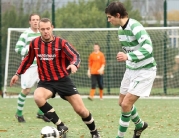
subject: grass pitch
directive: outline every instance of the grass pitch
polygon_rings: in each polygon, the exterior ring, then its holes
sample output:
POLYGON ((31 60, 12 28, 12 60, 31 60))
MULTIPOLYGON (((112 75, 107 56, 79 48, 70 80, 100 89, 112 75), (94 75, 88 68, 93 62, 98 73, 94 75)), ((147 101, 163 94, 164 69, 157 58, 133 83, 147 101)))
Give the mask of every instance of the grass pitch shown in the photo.
MULTIPOLYGON (((149 124, 149 126, 142 134, 141 138, 175 138, 179 137, 179 100, 155 99, 141 99, 135 104, 141 118, 149 124)), ((45 126, 55 126, 51 123, 46 123, 41 120, 36 118, 37 107, 32 98, 26 99, 26 103, 24 109, 24 116, 26 120, 26 123, 18 123, 15 117, 15 115, 17 104, 17 99, 15 98, 4 99, 0 98, 0 138, 40 138, 40 130, 45 126)), ((94 101, 90 101, 84 98, 84 102, 86 106, 90 111, 93 115, 96 122, 96 125, 101 134, 102 138, 115 138, 117 133, 120 113, 120 108, 118 105, 118 99, 106 99, 102 100, 96 99, 94 101)), ((63 122, 69 127, 69 131, 66 138, 91 138, 88 129, 81 119, 73 110, 69 103, 59 98, 51 99, 50 98, 49 102, 55 109, 57 113, 63 122)), ((134 124, 131 122, 129 127, 126 133, 125 138, 132 138, 134 128, 134 124)))

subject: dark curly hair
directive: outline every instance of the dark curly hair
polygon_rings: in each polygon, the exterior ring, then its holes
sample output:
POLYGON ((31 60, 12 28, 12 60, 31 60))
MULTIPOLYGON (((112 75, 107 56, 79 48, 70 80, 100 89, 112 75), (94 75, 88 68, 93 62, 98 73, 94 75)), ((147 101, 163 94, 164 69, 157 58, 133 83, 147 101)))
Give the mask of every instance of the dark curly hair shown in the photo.
POLYGON ((119 13, 122 19, 123 18, 125 17, 128 16, 128 14, 126 10, 126 9, 121 2, 112 2, 106 7, 105 12, 107 14, 109 14, 115 17, 116 17, 117 13, 119 13))

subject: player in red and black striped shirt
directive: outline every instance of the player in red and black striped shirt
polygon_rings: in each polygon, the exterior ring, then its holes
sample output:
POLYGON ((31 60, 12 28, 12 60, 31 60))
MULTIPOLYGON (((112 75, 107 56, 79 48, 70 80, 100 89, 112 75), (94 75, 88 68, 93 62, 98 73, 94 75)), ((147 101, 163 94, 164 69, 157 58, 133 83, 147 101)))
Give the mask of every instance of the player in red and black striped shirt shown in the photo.
POLYGON ((67 68, 69 64, 77 66, 75 68, 79 66, 80 62, 80 58, 79 55, 75 49, 65 40, 59 37, 53 36, 52 40, 46 42, 41 39, 41 36, 35 39, 34 39, 30 45, 29 52, 25 59, 23 61, 17 72, 17 74, 22 74, 27 70, 33 62, 35 56, 37 60, 38 70, 39 76, 41 81, 57 81, 65 76, 69 75, 70 72, 67 68))
POLYGON ((77 90, 77 89, 68 75, 71 73, 75 73, 80 63, 80 57, 78 53, 72 45, 71 45, 65 40, 59 37, 53 35, 53 26, 50 20, 46 18, 42 18, 39 23, 39 29, 41 36, 34 39, 30 44, 28 55, 24 59, 18 69, 15 75, 11 78, 10 86, 17 82, 19 75, 23 74, 30 66, 33 62, 35 56, 37 60, 38 72, 40 80, 38 84, 37 88, 34 93, 34 99, 38 107, 43 111, 45 116, 55 124, 56 124, 60 134, 61 136, 69 130, 59 118, 54 109, 47 101, 47 99, 55 97, 57 92, 61 97, 69 102, 72 106, 77 114, 79 114, 82 118, 82 119, 89 129, 92 136, 96 138, 101 138, 96 128, 94 120, 91 114, 85 106, 77 90))

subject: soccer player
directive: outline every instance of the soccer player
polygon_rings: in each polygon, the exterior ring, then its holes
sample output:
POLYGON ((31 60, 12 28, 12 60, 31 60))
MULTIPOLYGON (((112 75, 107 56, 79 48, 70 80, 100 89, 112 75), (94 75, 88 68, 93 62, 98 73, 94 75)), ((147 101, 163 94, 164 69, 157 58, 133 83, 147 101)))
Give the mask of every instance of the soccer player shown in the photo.
MULTIPOLYGON (((31 88, 35 85, 34 84, 38 82, 39 80, 37 69, 36 59, 35 59, 32 64, 29 68, 25 73, 21 75, 21 86, 22 90, 20 94, 19 92, 17 103, 18 103, 16 114, 17 115, 15 115, 18 121, 18 122, 22 123, 26 121, 25 120, 23 116, 23 108, 25 103, 26 97, 30 92, 31 88)), ((31 14, 29 17, 29 21, 30 27, 24 32, 20 35, 18 42, 17 42, 15 47, 15 51, 22 56, 22 60, 27 54, 29 49, 29 45, 32 40, 37 37, 40 36, 40 32, 38 30, 38 23, 40 19, 40 16, 37 14, 31 14)), ((42 119, 47 122, 49 122, 49 120, 45 117, 43 112, 39 109, 37 113, 37 118, 42 119)))
POLYGON ((133 138, 140 138, 141 132, 148 127, 148 124, 141 119, 137 111, 137 109, 134 105, 137 100, 142 96, 149 97, 156 74, 156 64, 155 60, 153 56, 153 50, 152 43, 150 37, 144 28, 139 22, 134 19, 128 17, 128 14, 125 8, 121 2, 111 2, 105 10, 107 17, 109 22, 115 26, 119 26, 118 35, 119 41, 121 42, 122 48, 125 52, 118 52, 116 57, 118 62, 126 62, 126 70, 123 77, 120 88, 119 100, 119 104, 121 107, 121 116, 119 122, 118 134, 116 138, 123 138, 127 129, 129 125, 130 119, 135 124, 135 128, 133 138))
POLYGON ((19 76, 24 73, 30 66, 33 62, 35 56, 37 60, 38 71, 40 80, 38 84, 37 88, 34 93, 34 99, 37 105, 48 119, 56 125, 59 132, 61 136, 68 131, 68 127, 64 125, 64 124, 58 116, 55 111, 53 107, 47 101, 47 99, 55 97, 56 93, 62 97, 60 98, 67 100, 72 106, 75 112, 81 117, 83 122, 86 124, 90 131, 92 138, 100 138, 100 136, 95 125, 94 119, 93 119, 92 115, 85 106, 80 96, 76 87, 73 83, 69 76, 70 73, 76 73, 77 70, 80 64, 80 56, 73 46, 64 39, 60 37, 53 35, 53 26, 51 22, 48 18, 42 18, 39 23, 39 29, 41 36, 34 39, 30 44, 29 51, 27 55, 22 62, 17 71, 15 75, 11 78, 10 87, 18 80, 19 76))
POLYGON ((93 49, 94 50, 90 55, 88 59, 88 70, 87 74, 90 79, 91 77, 91 87, 90 94, 88 98, 89 100, 93 100, 96 87, 96 83, 98 83, 100 99, 104 98, 103 97, 103 77, 105 65, 105 58, 104 54, 100 51, 100 47, 98 43, 95 43, 93 49))

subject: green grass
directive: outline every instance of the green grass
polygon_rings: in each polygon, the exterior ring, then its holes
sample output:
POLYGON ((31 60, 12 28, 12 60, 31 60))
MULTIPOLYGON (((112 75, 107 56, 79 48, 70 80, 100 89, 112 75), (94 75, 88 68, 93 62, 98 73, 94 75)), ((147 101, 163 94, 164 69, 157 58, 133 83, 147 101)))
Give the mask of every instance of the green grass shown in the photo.
MULTIPOLYGON (((163 88, 152 88, 151 93, 151 95, 165 95, 163 88)), ((179 89, 177 88, 167 88, 167 95, 176 96, 174 95, 179 95, 179 89)), ((20 86, 18 87, 7 87, 7 93, 12 93, 10 94, 15 93, 19 93, 21 90, 20 86)), ((79 92, 80 92, 80 94, 84 95, 89 94, 90 88, 88 87, 77 87, 79 92)), ((119 93, 119 88, 110 88, 110 94, 112 95, 118 95, 119 93)), ((107 95, 109 94, 108 91, 108 89, 106 88, 104 88, 104 94, 107 95)), ((33 87, 31 91, 33 92, 35 89, 35 87, 33 87)), ((97 91, 98 94, 98 89, 96 89, 97 91)))
MULTIPOLYGON (((149 123, 149 127, 142 134, 141 138, 177 138, 179 134, 179 109, 178 100, 161 100, 141 99, 135 104, 142 119, 149 123)), ((54 124, 44 122, 40 119, 36 119, 37 108, 32 98, 27 98, 26 103, 24 109, 24 116, 26 120, 26 123, 18 123, 15 117, 17 99, 4 99, 0 98, 0 138, 40 138, 40 132, 41 128, 47 125, 52 126, 54 124)), ((118 99, 105 99, 101 101, 98 98, 93 101, 88 101, 87 99, 83 99, 86 106, 91 112, 96 122, 97 127, 101 132, 102 138, 115 138, 117 133, 119 119, 120 113, 120 108, 118 105, 118 99)), ((80 117, 75 113, 69 103, 59 98, 54 99, 50 99, 49 101, 53 106, 63 122, 69 127, 68 138, 90 138, 89 132, 87 128, 83 122, 82 122, 80 117)), ((126 133, 125 138, 132 138, 134 126, 132 122, 131 122, 127 132, 126 133)))

